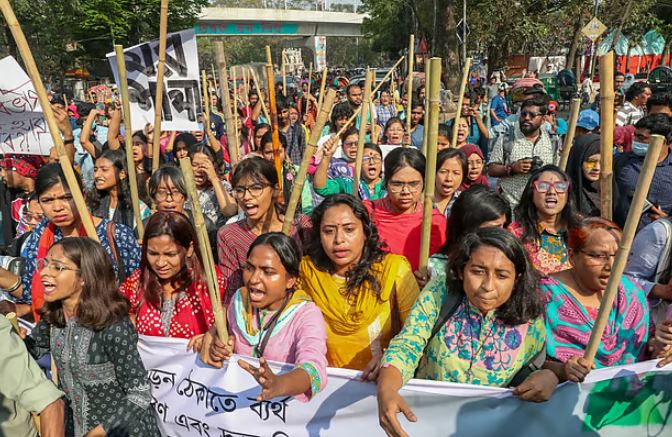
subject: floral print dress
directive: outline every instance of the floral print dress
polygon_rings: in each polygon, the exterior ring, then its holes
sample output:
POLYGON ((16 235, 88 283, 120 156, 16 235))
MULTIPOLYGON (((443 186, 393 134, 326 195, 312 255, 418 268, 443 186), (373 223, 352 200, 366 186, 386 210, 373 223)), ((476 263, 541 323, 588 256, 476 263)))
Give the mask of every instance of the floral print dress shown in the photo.
POLYGON ((531 361, 544 347, 546 334, 542 316, 527 323, 514 326, 506 324, 497 318, 496 311, 484 315, 464 297, 456 311, 440 329, 434 337, 430 337, 447 294, 445 273, 440 272, 431 280, 420 294, 401 331, 390 343, 383 358, 383 366, 393 366, 401 371, 404 383, 414 377, 431 380, 504 387, 511 382, 519 370, 531 361))
MULTIPOLYGON (((566 232, 553 233, 549 231, 540 225, 539 227, 540 241, 532 243, 526 242, 522 244, 526 250, 534 267, 544 275, 548 275, 573 268, 569 261, 566 232)), ((509 231, 515 236, 520 239, 524 232, 522 225, 517 222, 513 222, 509 227, 509 231)))

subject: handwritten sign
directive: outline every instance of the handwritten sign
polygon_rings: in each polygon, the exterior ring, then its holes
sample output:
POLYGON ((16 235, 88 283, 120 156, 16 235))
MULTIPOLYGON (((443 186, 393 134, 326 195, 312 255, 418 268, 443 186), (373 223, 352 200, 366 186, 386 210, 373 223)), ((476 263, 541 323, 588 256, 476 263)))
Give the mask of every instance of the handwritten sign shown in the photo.
POLYGON ((0 101, 0 153, 40 155, 48 155, 53 143, 38 100, 37 94, 29 77, 12 56, 0 60, 0 101))
MULTIPOLYGON (((193 29, 167 34, 163 105, 161 129, 171 131, 189 131, 198 129, 197 116, 201 111, 201 96, 199 84, 199 74, 196 38, 193 29)), ((156 97, 156 83, 159 40, 154 40, 124 50, 132 118, 132 130, 142 129, 146 124, 154 121, 154 104, 156 97)), ((119 81, 115 54, 110 52, 107 56, 118 87, 119 81)))
MULTIPOLYGON (((236 363, 242 359, 257 365, 256 360, 234 355, 227 366, 217 369, 204 365, 195 354, 187 351, 185 340, 140 336, 139 349, 146 368, 153 398, 152 405, 163 436, 234 437, 312 437, 351 436, 384 437, 386 433, 379 427, 375 384, 360 382, 358 372, 345 369, 328 369, 328 380, 325 389, 308 402, 301 402, 288 396, 266 401, 255 400, 261 390, 254 379, 236 363)), ((400 415, 400 422, 410 436, 464 436, 598 436, 669 435, 672 430, 672 373, 668 370, 655 368, 655 361, 648 362, 593 371, 583 384, 565 384, 559 387, 548 402, 541 404, 518 401, 508 389, 417 380, 410 381, 400 392, 418 418, 417 422, 409 423, 400 415)), ((272 365, 274 372, 290 371, 294 366, 272 365)))

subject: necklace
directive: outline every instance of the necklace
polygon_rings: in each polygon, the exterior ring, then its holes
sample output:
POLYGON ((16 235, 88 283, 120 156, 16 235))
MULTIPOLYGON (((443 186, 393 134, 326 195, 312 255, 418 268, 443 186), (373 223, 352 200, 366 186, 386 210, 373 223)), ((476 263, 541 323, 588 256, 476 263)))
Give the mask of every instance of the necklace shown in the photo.
MULTIPOLYGON (((481 352, 487 341, 491 336, 493 332, 494 326, 494 322, 490 327, 490 328, 483 341, 479 343, 478 348, 474 349, 473 343, 469 337, 469 342, 472 354, 471 355, 469 366, 466 373, 467 379, 470 384, 473 377, 473 373, 472 369, 477 355, 481 352)), ((468 323, 471 319, 472 315, 471 309, 467 303, 468 319, 468 323)), ((480 330, 479 332, 479 341, 480 339, 480 330)), ((482 321, 481 324, 482 327, 482 321)))

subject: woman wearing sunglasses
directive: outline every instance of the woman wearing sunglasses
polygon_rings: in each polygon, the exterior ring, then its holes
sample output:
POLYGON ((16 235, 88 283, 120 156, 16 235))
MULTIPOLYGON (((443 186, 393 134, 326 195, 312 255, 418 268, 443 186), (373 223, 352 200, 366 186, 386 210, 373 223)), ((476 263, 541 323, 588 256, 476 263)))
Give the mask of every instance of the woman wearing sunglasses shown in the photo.
POLYGON ((544 274, 550 274, 571 268, 569 261, 567 247, 567 232, 577 224, 577 218, 570 195, 570 184, 568 175, 558 167, 553 165, 546 165, 532 174, 523 191, 520 202, 515 210, 515 220, 508 229, 517 237, 521 238, 535 268, 544 274))
MULTIPOLYGON (((258 157, 251 157, 243 160, 235 167, 232 178, 233 194, 239 207, 244 214, 244 219, 225 225, 218 231, 217 244, 219 263, 227 283, 224 298, 227 304, 238 289, 243 286, 243 271, 247 263, 247 256, 250 246, 258 236, 270 232, 281 232, 284 219, 284 206, 278 202, 279 189, 278 184, 278 175, 272 162, 258 157)), ((292 226, 291 235, 301 247, 301 230, 309 231, 310 221, 308 217, 298 214, 295 218, 292 226)))

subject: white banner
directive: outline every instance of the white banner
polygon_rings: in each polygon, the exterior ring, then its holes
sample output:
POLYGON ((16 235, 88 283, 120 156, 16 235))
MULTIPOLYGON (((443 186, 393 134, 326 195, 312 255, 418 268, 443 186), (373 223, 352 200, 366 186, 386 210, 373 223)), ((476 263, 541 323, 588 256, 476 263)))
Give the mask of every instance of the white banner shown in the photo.
MULTIPOLYGON (((201 110, 200 78, 196 38, 193 29, 167 34, 166 57, 164 83, 162 120, 161 129, 171 131, 190 131, 198 129, 197 115, 201 110)), ((133 130, 140 130, 148 123, 154 124, 154 103, 156 99, 156 88, 159 39, 132 47, 124 50, 132 118, 133 130)), ((118 88, 119 80, 115 53, 106 54, 118 88)))
MULTIPOLYGON (((259 402, 255 400, 261 390, 254 379, 236 364, 241 358, 256 364, 255 359, 233 356, 227 368, 217 369, 204 365, 195 354, 186 351, 186 341, 173 339, 140 336, 139 349, 148 373, 154 399, 153 405, 163 436, 254 437, 385 436, 378 423, 376 385, 357 380, 358 372, 342 369, 329 369, 327 387, 306 404, 289 397, 259 402)), ((585 384, 564 384, 558 388, 549 402, 537 404, 519 401, 506 389, 418 380, 411 381, 401 392, 418 418, 417 423, 409 423, 400 415, 401 424, 411 436, 599 436, 672 435, 672 375, 669 370, 656 369, 653 361, 633 365, 593 371, 585 384)))
POLYGON ((48 155, 53 143, 38 100, 37 94, 30 79, 14 58, 10 56, 0 60, 0 101, 0 153, 9 153, 39 155, 48 155))

